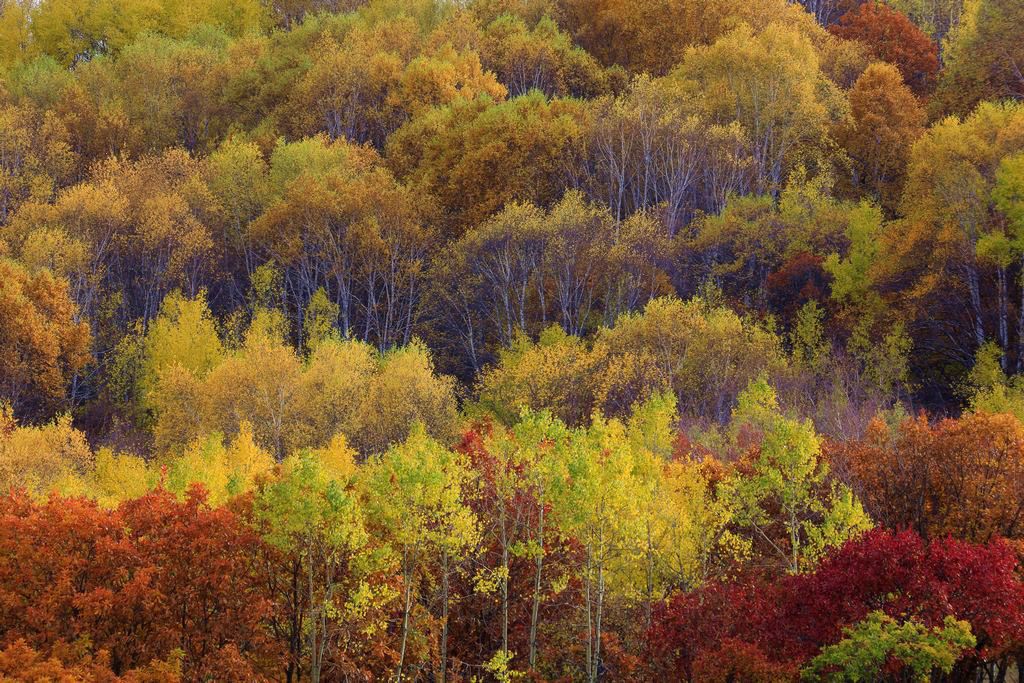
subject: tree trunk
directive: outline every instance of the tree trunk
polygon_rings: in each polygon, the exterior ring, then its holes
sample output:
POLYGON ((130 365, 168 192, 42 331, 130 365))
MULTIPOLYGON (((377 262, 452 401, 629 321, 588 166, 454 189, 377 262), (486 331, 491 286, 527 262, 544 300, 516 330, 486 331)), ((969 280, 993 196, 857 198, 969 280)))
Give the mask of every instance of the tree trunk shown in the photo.
POLYGON ((399 683, 403 680, 404 664, 407 646, 407 640, 411 607, 411 595, 412 573, 408 557, 408 550, 403 550, 403 563, 405 567, 403 571, 404 586, 405 590, 400 656, 397 669, 396 680, 399 683))
POLYGON ((799 526, 796 517, 795 512, 791 510, 790 515, 789 531, 791 544, 791 573, 795 574, 799 572, 799 526))
POLYGON ((980 293, 979 275, 975 264, 971 263, 966 266, 967 276, 967 282, 970 298, 976 348, 980 348, 985 341, 983 316, 980 293))
POLYGON ((593 632, 591 598, 591 553, 588 548, 587 564, 585 582, 585 604, 587 625, 586 648, 586 670, 587 680, 592 683, 594 679, 592 673, 593 657, 592 659, 593 647, 593 632))
MULTIPOLYGON (((320 619, 320 615, 314 612, 311 616, 310 623, 310 678, 313 683, 319 683, 320 679, 320 669, 318 657, 318 634, 320 619)), ((315 603, 312 550, 307 543, 307 554, 308 562, 307 567, 309 608, 313 611, 315 603)))
POLYGON ((598 576, 597 597, 595 621, 595 627, 596 637, 594 645, 594 660, 591 670, 591 683, 596 683, 600 673, 601 651, 602 622, 603 602, 605 587, 603 568, 603 563, 598 563, 598 576))
POLYGON ((652 609, 654 586, 654 553, 652 536, 649 521, 646 526, 647 538, 647 556, 646 579, 645 614, 645 627, 650 630, 652 623, 652 609))
POLYGON ((1001 357, 1001 367, 1004 372, 1007 371, 1009 362, 1008 355, 1009 346, 1008 335, 1008 297, 1006 277, 1006 269, 1000 266, 997 270, 998 297, 999 315, 999 328, 998 330, 1000 347, 1002 352, 1001 357))
POLYGON ((447 550, 444 550, 442 558, 442 588, 443 598, 442 615, 441 656, 441 683, 446 683, 447 677, 447 652, 448 630, 449 598, 449 559, 447 550))
POLYGON ((1021 293, 1020 308, 1018 314, 1018 322, 1017 331, 1018 335, 1017 354, 1016 364, 1018 372, 1024 371, 1024 256, 1022 256, 1021 263, 1021 293))
POLYGON ((538 628, 542 571, 544 555, 544 507, 542 501, 539 507, 538 544, 539 548, 535 560, 535 567, 534 586, 529 641, 529 664, 532 669, 536 666, 537 648, 537 632, 538 628))
POLYGON ((502 653, 507 656, 508 650, 509 616, 509 594, 508 590, 509 580, 508 574, 509 570, 508 543, 506 517, 504 502, 501 502, 500 526, 502 553, 502 571, 501 588, 502 610, 502 653))

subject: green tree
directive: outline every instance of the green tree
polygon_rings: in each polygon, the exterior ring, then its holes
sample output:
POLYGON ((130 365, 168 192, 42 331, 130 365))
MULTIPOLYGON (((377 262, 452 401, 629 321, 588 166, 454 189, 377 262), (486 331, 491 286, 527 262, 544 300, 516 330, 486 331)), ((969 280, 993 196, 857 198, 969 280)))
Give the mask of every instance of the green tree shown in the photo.
POLYGON ((967 116, 980 102, 1006 99, 1020 99, 1024 88, 1024 80, 1020 66, 1024 58, 1024 47, 1017 38, 1016 29, 1024 18, 1024 8, 1012 0, 964 0, 962 14, 944 42, 943 58, 944 64, 939 80, 939 85, 931 103, 932 115, 952 114, 967 116))
POLYGON ((351 452, 341 447, 341 457, 328 467, 311 453, 292 456, 281 465, 281 475, 261 489, 256 501, 256 510, 268 540, 283 551, 297 555, 304 584, 306 611, 305 619, 308 641, 309 673, 312 681, 320 681, 332 641, 329 631, 332 620, 345 619, 348 612, 357 615, 366 605, 360 603, 379 598, 362 583, 371 565, 367 557, 369 538, 364 522, 362 506, 353 485, 356 471, 351 452))
POLYGON ((825 647, 802 672, 802 679, 809 681, 870 681, 889 680, 896 674, 900 675, 899 680, 908 680, 920 683, 931 681, 936 673, 949 674, 964 652, 975 647, 976 641, 967 622, 947 615, 942 627, 929 628, 912 618, 902 623, 880 611, 873 611, 863 620, 845 630, 845 637, 838 643, 825 647))
POLYGON ((516 654, 509 651, 510 577, 511 559, 518 557, 532 559, 534 564, 530 618, 528 662, 532 668, 536 665, 541 596, 545 554, 552 533, 546 519, 555 479, 559 475, 563 455, 569 443, 570 432, 562 422, 546 411, 534 412, 527 409, 521 412, 517 422, 509 429, 495 428, 486 437, 483 445, 485 458, 481 467, 487 483, 481 493, 485 504, 494 509, 494 531, 500 551, 500 564, 493 573, 497 581, 501 600, 501 648, 499 655, 507 667, 516 654))
POLYGON ((913 147, 902 204, 905 219, 892 223, 881 241, 884 253, 879 260, 884 282, 906 282, 906 305, 918 318, 939 317, 935 309, 955 296, 962 312, 955 320, 958 344, 948 346, 961 354, 953 359, 967 365, 974 351, 991 336, 1006 352, 1011 350, 1009 334, 1009 298, 1012 284, 1007 266, 1015 260, 1004 217, 993 209, 992 195, 1002 160, 1024 150, 1024 107, 1018 103, 984 103, 967 118, 948 117, 934 125, 913 147))
POLYGON ((726 485, 738 502, 736 522, 742 527, 750 530, 777 555, 789 572, 794 574, 809 569, 824 552, 871 527, 871 521, 850 489, 829 479, 829 465, 822 456, 820 441, 810 422, 787 418, 780 412, 775 393, 764 379, 752 383, 740 396, 731 427, 737 437, 745 428, 760 431, 760 442, 751 462, 749 474, 741 473, 733 476, 726 485), (775 525, 782 529, 781 534, 774 533, 770 528, 775 525))
POLYGON ((474 552, 479 541, 479 522, 464 501, 464 493, 470 474, 463 457, 430 438, 422 426, 418 424, 404 442, 392 446, 387 452, 368 461, 361 475, 361 491, 368 520, 374 531, 388 544, 401 569, 403 584, 401 641, 399 658, 395 674, 397 680, 402 681, 406 674, 409 638, 416 625, 411 622, 414 598, 421 589, 420 574, 439 566, 442 606, 442 661, 439 676, 443 681, 447 675, 446 655, 449 601, 449 583, 454 564, 474 552))
POLYGON ((607 420, 596 413, 589 427, 576 430, 566 451, 559 480, 552 491, 552 512, 562 532, 579 540, 584 549, 585 566, 580 569, 584 592, 584 620, 586 628, 586 649, 585 672, 588 681, 596 681, 602 665, 601 659, 606 599, 610 574, 617 565, 632 565, 642 556, 645 531, 639 510, 642 486, 637 470, 637 461, 624 424, 616 419, 607 420))

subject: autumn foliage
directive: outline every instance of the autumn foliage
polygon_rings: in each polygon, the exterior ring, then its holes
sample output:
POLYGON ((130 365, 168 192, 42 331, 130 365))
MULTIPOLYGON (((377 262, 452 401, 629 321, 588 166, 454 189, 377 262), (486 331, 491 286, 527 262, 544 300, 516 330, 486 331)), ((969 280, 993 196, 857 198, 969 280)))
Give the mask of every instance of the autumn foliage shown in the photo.
POLYGON ((848 469, 873 517, 890 528, 912 529, 923 536, 935 539, 951 536, 983 542, 999 537, 1020 538, 1020 501, 1024 485, 1024 432, 1019 421, 1011 415, 978 413, 956 420, 946 419, 933 424, 924 416, 906 420, 891 428, 881 421, 875 421, 862 441, 838 444, 834 448, 834 458, 848 469))
MULTIPOLYGON (((802 667, 823 645, 840 641, 844 629, 864 619, 877 609, 899 619, 915 619, 928 626, 940 625, 948 615, 968 622, 977 639, 976 658, 1012 657, 1020 642, 1024 620, 1020 599, 1024 586, 1017 575, 1017 556, 1003 541, 979 546, 949 538, 927 542, 912 532, 872 531, 826 558, 813 572, 770 581, 758 576, 711 585, 689 594, 677 596, 659 609, 649 637, 653 661, 663 668, 652 670, 653 677, 682 671, 695 680, 709 657, 719 666, 728 665, 755 677, 802 667)), ((970 657, 962 666, 969 669, 970 657)))
POLYGON ((1024 540, 1024 1, 999 0, 0 0, 0 678, 4 681, 572 681, 837 681, 1003 683, 1024 670, 1020 555, 1024 540))
POLYGON ((843 38, 864 43, 876 58, 892 64, 898 68, 904 80, 917 95, 926 95, 934 86, 938 66, 938 46, 903 14, 883 2, 870 0, 840 17, 838 23, 828 29, 834 34, 843 38))
POLYGON ((110 668, 116 675, 180 659, 182 676, 243 680, 270 674, 277 650, 262 626, 274 607, 262 592, 255 569, 259 538, 227 509, 209 509, 198 490, 182 502, 165 492, 155 492, 107 512, 88 500, 53 498, 37 505, 20 494, 4 497, 2 516, 2 629, 12 657, 17 656, 19 639, 48 656, 56 650, 77 647, 81 643, 108 658, 110 668))

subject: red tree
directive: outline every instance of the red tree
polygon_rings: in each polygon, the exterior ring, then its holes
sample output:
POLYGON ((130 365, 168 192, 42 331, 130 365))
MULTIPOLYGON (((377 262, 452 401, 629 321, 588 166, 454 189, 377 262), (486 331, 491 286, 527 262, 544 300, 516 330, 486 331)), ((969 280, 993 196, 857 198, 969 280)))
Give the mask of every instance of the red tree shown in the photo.
POLYGON ((792 320, 802 306, 812 300, 823 304, 827 302, 829 294, 830 277, 823 267, 824 258, 805 251, 798 253, 791 257, 776 271, 770 274, 765 281, 770 307, 787 320, 792 320))
POLYGON ((839 23, 829 27, 829 31, 841 38, 863 42, 877 58, 893 64, 899 69, 907 85, 919 96, 926 94, 933 88, 939 66, 937 45, 904 14, 881 2, 868 2, 841 16, 839 23))
POLYGON ((0 681, 89 681, 93 683, 177 683, 181 678, 179 662, 173 657, 168 662, 156 662, 142 669, 134 669, 119 677, 111 672, 108 653, 102 651, 94 656, 75 646, 55 648, 48 657, 29 647, 22 639, 0 649, 0 681))
POLYGON ((278 651, 263 624, 271 606, 256 580, 250 565, 261 540, 229 510, 208 508, 203 491, 193 490, 184 502, 164 491, 155 492, 106 512, 90 500, 54 497, 39 505, 18 493, 0 499, 0 646, 22 640, 42 654, 86 639, 95 651, 108 653, 111 671, 118 674, 167 659, 175 649, 183 652, 183 673, 188 679, 257 680, 280 669, 278 651))
POLYGON ((648 636, 650 676, 655 679, 684 677, 694 681, 715 665, 749 672, 754 680, 776 671, 796 671, 825 646, 841 640, 844 628, 863 620, 871 611, 880 610, 898 619, 915 618, 930 626, 939 626, 947 615, 968 621, 979 643, 974 655, 961 661, 960 669, 966 673, 981 661, 1005 658, 1024 643, 1024 586, 1017 574, 1017 559, 1011 548, 1002 540, 984 545, 948 539, 927 542, 909 530, 898 533, 877 529, 847 544, 824 560, 813 573, 777 578, 759 577, 714 584, 688 594, 678 594, 659 609, 648 636))

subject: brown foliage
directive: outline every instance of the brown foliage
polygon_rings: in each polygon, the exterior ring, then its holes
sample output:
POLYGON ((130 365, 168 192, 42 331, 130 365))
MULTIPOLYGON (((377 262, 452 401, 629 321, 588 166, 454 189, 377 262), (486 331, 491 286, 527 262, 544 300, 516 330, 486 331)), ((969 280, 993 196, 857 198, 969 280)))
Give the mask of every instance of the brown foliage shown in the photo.
POLYGON ((83 647, 61 645, 53 649, 48 656, 28 646, 24 640, 17 640, 0 651, 0 681, 19 681, 37 683, 87 681, 94 683, 176 683, 181 680, 180 666, 176 656, 172 655, 167 661, 154 662, 144 667, 126 672, 123 676, 117 676, 110 669, 109 654, 103 650, 94 656, 83 652, 83 647))
POLYGON ((46 416, 63 402, 68 382, 87 361, 90 335, 87 323, 77 321, 77 308, 69 296, 67 284, 45 271, 31 273, 16 263, 0 258, 0 401, 9 401, 19 417, 37 418, 46 416))
POLYGON ((926 537, 937 538, 947 535, 982 542, 998 536, 1014 539, 1021 537, 1024 506, 1024 426, 1012 415, 976 413, 957 419, 945 419, 932 425, 924 415, 906 420, 893 429, 876 419, 863 440, 831 447, 832 455, 838 466, 848 468, 855 487, 870 514, 880 524, 894 529, 911 528, 926 537))
POLYGON ((228 509, 209 509, 201 492, 194 492, 182 503, 163 490, 130 502, 113 511, 103 511, 91 500, 53 498, 38 506, 19 493, 0 499, 0 631, 8 644, 21 639, 41 652, 85 638, 93 649, 109 653, 110 670, 118 674, 167 659, 177 650, 182 654, 184 675, 190 679, 259 680, 276 661, 276 648, 262 627, 270 607, 248 567, 260 542, 228 509))
POLYGON ((911 147, 924 131, 925 113, 918 101, 906 86, 898 70, 889 64, 876 63, 869 66, 857 80, 849 94, 851 116, 837 129, 837 140, 846 149, 852 163, 850 180, 851 190, 857 195, 868 194, 890 211, 895 211, 901 194, 911 147))
POLYGON ((828 29, 843 39, 854 40, 865 43, 875 56, 896 66, 912 90, 919 95, 924 95, 932 90, 939 67, 937 45, 902 13, 881 2, 868 2, 842 16, 837 24, 828 29))

